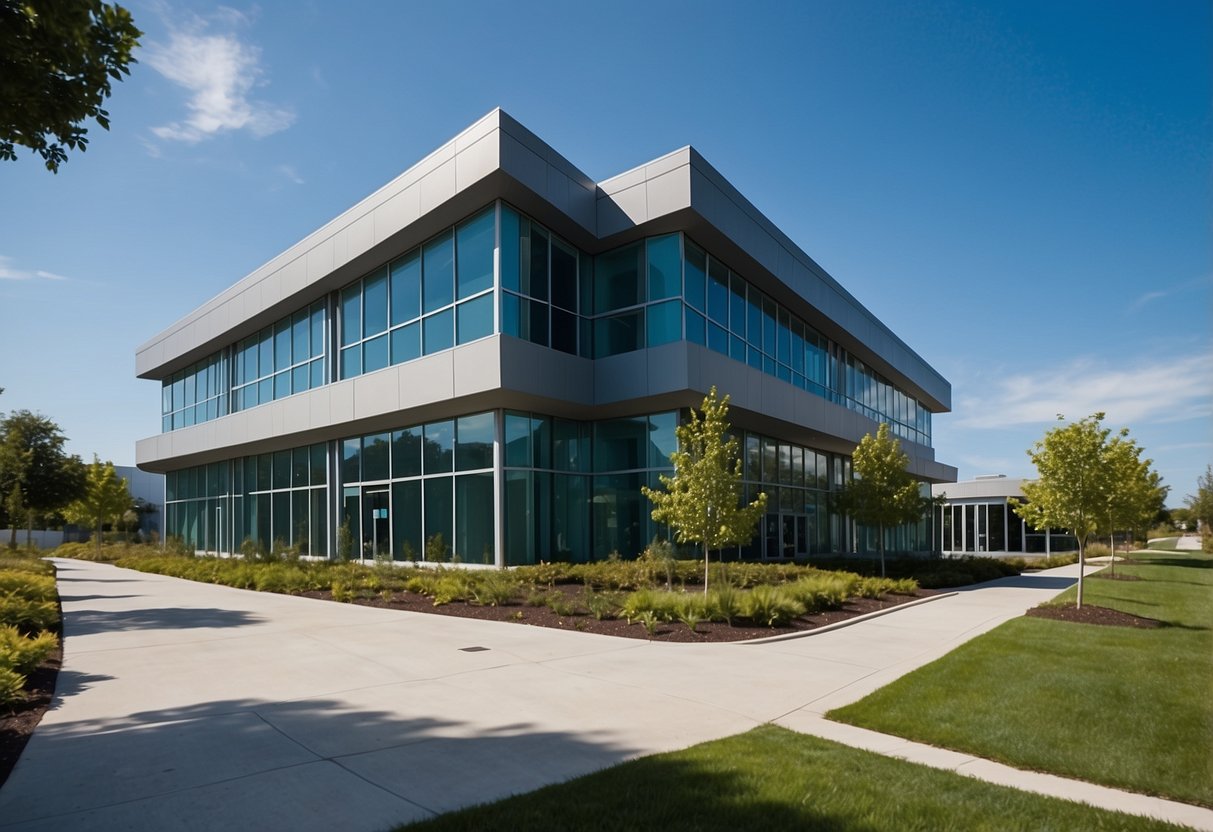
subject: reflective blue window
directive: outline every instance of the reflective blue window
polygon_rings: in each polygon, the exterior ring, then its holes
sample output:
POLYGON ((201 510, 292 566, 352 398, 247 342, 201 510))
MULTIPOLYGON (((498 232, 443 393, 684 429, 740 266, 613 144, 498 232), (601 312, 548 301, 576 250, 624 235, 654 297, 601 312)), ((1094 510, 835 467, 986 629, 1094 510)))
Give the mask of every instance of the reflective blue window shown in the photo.
POLYGON ((501 299, 501 328, 503 333, 517 337, 522 337, 521 332, 520 297, 503 291, 501 299))
POLYGON ((361 350, 360 346, 346 347, 341 351, 340 358, 340 378, 345 379, 355 377, 361 373, 361 350))
POLYGON ((462 299, 492 287, 493 281, 493 253, 495 242, 495 210, 491 208, 462 224, 456 229, 458 282, 458 298, 462 299))
POLYGON ((659 300, 678 296, 682 281, 680 248, 681 244, 679 233, 646 239, 648 275, 648 301, 659 300))
POLYGON ((594 353, 596 358, 605 357, 642 348, 644 336, 644 309, 598 319, 594 323, 595 348, 594 353))
POLYGON ((488 412, 459 418, 456 425, 455 468, 460 471, 491 468, 493 463, 493 448, 495 436, 494 413, 488 412))
POLYGON ((647 306, 647 346, 651 347, 680 340, 682 336, 681 321, 682 302, 675 300, 647 306))
POLYGON ((454 421, 447 420, 424 425, 424 443, 423 447, 424 467, 424 474, 449 473, 453 470, 454 454, 454 421))
POLYGON ((453 302, 454 282, 454 263, 452 233, 446 232, 423 246, 423 312, 431 312, 453 302))
POLYGON ((643 254, 643 243, 637 243, 597 256, 594 268, 594 311, 600 313, 635 305, 644 301, 643 277, 644 273, 643 254))
POLYGON ((520 255, 519 250, 520 219, 517 213, 508 207, 503 205, 501 209, 501 281, 503 287, 515 291, 520 291, 519 270, 520 255))
POLYGON ((457 306, 457 342, 463 344, 492 334, 493 326, 493 294, 484 294, 470 301, 463 302, 457 306))
POLYGON ((361 339, 361 283, 355 283, 342 291, 340 301, 341 346, 347 346, 361 339))
POLYGON ((725 355, 729 355, 729 338, 726 330, 722 327, 715 323, 709 323, 708 328, 708 347, 712 350, 725 355))
POLYGON ((310 359, 309 332, 310 334, 308 311, 302 309, 291 318, 292 364, 310 359))
POLYGON ((701 312, 705 312, 706 292, 706 256, 702 249, 687 240, 685 244, 685 255, 684 296, 687 302, 695 309, 701 312))
POLYGON ((413 251, 393 262, 390 268, 391 324, 398 325, 414 319, 420 315, 421 277, 421 257, 419 251, 413 251))
POLYGON ((576 316, 559 308, 551 308, 551 348, 575 355, 578 354, 578 321, 576 316))
POLYGON ((394 432, 392 440, 392 476, 398 477, 416 476, 422 474, 422 452, 423 446, 422 429, 419 425, 409 428, 394 432))
POLYGON ((454 342, 454 318, 452 309, 447 309, 437 314, 429 316, 423 319, 423 345, 425 354, 431 354, 443 350, 451 348, 454 342))
POLYGON ((549 236, 541 227, 523 218, 520 222, 521 235, 520 240, 520 263, 519 267, 520 289, 522 293, 541 300, 547 300, 548 294, 549 236))
POLYGON ((312 310, 310 315, 311 321, 311 335, 310 339, 311 353, 312 358, 322 355, 324 351, 325 338, 324 337, 325 313, 323 303, 317 303, 312 306, 312 310))
POLYGON ((555 239, 551 239, 551 288, 552 304, 573 312, 578 311, 578 257, 574 250, 555 239))
POLYGON ((686 340, 703 346, 706 342, 705 322, 702 315, 688 307, 685 309, 685 324, 686 340))
POLYGON ((363 326, 362 333, 363 337, 370 337, 387 329, 388 311, 388 276, 386 268, 382 268, 364 280, 363 295, 363 326))
POLYGON ((364 342, 363 349, 363 360, 362 373, 368 373, 386 367, 389 363, 389 343, 387 333, 364 342))
POLYGON ((715 259, 709 261, 708 296, 707 302, 709 319, 727 328, 729 309, 729 276, 728 269, 715 259))
POLYGON ((414 322, 403 327, 397 328, 391 332, 390 360, 393 365, 418 358, 421 354, 420 333, 421 327, 419 322, 414 322))

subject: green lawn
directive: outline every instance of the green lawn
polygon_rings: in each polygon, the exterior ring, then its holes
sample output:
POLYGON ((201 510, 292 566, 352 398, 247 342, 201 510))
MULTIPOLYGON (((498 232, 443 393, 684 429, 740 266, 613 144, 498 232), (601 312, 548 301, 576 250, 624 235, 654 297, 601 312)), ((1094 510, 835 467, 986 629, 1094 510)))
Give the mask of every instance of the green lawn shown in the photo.
POLYGON ((1001 787, 952 773, 877 755, 772 726, 764 726, 741 735, 626 763, 591 775, 484 806, 470 808, 407 827, 411 830, 590 830, 735 832, 757 828, 765 832, 823 830, 903 831, 908 830, 1023 830, 1029 832, 1088 830, 1175 830, 1179 827, 1001 787))
MULTIPOLYGON (((1116 572, 1139 576, 1141 581, 1085 580, 1084 602, 1164 621, 1165 627, 1149 630, 1079 624, 1024 617, 1011 621, 854 704, 831 712, 829 718, 1029 768, 1213 807, 1213 597, 1213 558, 1198 553, 1136 552, 1142 564, 1119 566, 1116 572)), ((1072 600, 1073 589, 1058 600, 1072 600)))

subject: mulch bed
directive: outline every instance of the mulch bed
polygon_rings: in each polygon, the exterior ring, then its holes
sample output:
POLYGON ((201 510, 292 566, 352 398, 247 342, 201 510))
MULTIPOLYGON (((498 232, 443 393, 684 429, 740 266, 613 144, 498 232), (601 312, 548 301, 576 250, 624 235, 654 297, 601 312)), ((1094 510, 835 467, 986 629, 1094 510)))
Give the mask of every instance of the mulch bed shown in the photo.
POLYGON ((1108 574, 1100 572, 1087 577, 1104 580, 1131 581, 1140 581, 1144 579, 1139 576, 1124 573, 1108 574))
POLYGON ((1151 629, 1163 626, 1162 622, 1154 619, 1140 617, 1119 611, 1088 604, 1079 609, 1073 604, 1061 604, 1039 606, 1028 610, 1026 615, 1036 617, 1095 625, 1128 627, 1144 629, 1151 629))
MULTIPOLYGON (((684 623, 672 622, 660 624, 651 640, 642 623, 630 624, 624 619, 597 619, 586 613, 561 616, 548 607, 513 604, 501 606, 481 606, 458 601, 435 607, 431 599, 414 593, 394 593, 388 598, 375 596, 357 599, 354 603, 377 607, 432 614, 508 622, 582 632, 667 642, 701 643, 730 642, 811 630, 872 612, 898 606, 939 592, 921 589, 914 595, 887 595, 877 599, 854 598, 847 601, 842 608, 797 618, 785 627, 730 626, 726 623, 700 622, 694 633, 684 623)), ((571 601, 581 595, 581 585, 558 585, 548 590, 564 593, 571 601)), ((332 600, 331 591, 304 592, 305 597, 332 600)))

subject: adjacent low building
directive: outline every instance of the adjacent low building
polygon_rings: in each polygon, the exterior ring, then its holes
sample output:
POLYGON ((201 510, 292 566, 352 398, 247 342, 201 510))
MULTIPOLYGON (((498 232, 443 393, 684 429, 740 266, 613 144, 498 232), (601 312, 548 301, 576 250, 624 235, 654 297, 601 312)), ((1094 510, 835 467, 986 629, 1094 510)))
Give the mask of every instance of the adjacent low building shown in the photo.
POLYGON ((932 495, 939 500, 935 525, 939 537, 938 548, 944 555, 1029 554, 1047 555, 1054 552, 1075 551, 1078 546, 1073 535, 1057 530, 1038 530, 1019 517, 1012 509, 1012 502, 1026 502, 1022 489, 1023 480, 999 474, 978 477, 973 480, 932 486, 932 495))
MULTIPOLYGON (((950 385, 766 218, 690 146, 597 184, 503 111, 494 110, 388 184, 138 348, 137 374, 162 384, 162 432, 137 444, 138 466, 166 474, 165 530, 201 550, 231 552, 244 546, 290 546, 312 556, 457 557, 464 562, 506 565, 635 555, 657 532, 639 487, 670 471, 677 422, 713 385, 732 396, 732 420, 742 443, 748 492, 768 491, 770 511, 754 543, 737 554, 766 560, 847 551, 873 543, 829 511, 828 494, 850 476, 849 454, 862 436, 887 420, 923 482, 954 481, 955 469, 934 460, 931 415, 950 409, 950 385)), ((891 532, 890 548, 927 550, 932 534, 926 523, 891 532)))

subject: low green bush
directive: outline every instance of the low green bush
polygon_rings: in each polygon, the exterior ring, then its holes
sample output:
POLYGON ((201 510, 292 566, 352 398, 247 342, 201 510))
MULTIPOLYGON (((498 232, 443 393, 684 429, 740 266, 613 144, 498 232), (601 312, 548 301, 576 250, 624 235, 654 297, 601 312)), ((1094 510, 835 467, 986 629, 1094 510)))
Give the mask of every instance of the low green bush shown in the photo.
POLYGON ((0 596, 14 595, 31 601, 53 601, 57 599, 56 584, 53 576, 10 570, 0 570, 0 596))
POLYGON ((1085 557, 1090 558, 1098 558, 1107 557, 1112 554, 1111 550, 1108 545, 1101 543, 1091 543, 1086 546, 1085 557))
POLYGON ((805 612, 805 608, 783 587, 768 585, 758 585, 749 590, 743 597, 742 606, 742 616, 757 624, 769 627, 784 626, 805 612))
POLYGON ((16 626, 0 626, 0 668, 8 668, 26 676, 37 668, 47 656, 54 652, 58 645, 58 637, 53 633, 44 631, 34 635, 24 635, 16 626))
POLYGON ((24 676, 9 668, 0 667, 0 707, 9 707, 21 701, 24 696, 23 691, 26 680, 24 676))
POLYGON ((32 600, 16 594, 0 595, 0 626, 13 626, 23 633, 30 634, 54 628, 58 620, 58 608, 56 602, 32 600))

